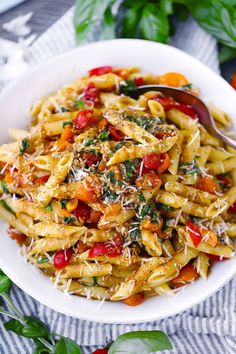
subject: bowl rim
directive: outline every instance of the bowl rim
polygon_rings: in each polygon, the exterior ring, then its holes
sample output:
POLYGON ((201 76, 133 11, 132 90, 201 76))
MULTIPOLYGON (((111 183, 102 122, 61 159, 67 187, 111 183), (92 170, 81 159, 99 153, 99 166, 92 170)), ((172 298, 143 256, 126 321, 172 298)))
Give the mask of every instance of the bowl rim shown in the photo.
MULTIPOLYGON (((184 56, 193 62, 207 70, 216 76, 218 81, 219 80, 226 85, 233 91, 232 87, 221 77, 208 67, 190 55, 177 48, 165 44, 149 41, 137 39, 112 39, 114 40, 109 40, 92 43, 87 44, 59 54, 46 60, 41 63, 34 66, 18 78, 7 85, 0 94, 0 104, 11 92, 15 87, 28 78, 54 63, 72 55, 83 48, 90 47, 95 49, 104 45, 110 44, 111 45, 116 45, 119 43, 138 43, 143 46, 155 46, 157 49, 162 47, 167 48, 174 53, 177 52, 184 56)), ((81 314, 66 310, 65 307, 62 309, 54 303, 41 298, 39 293, 35 292, 34 288, 25 283, 22 279, 15 275, 13 270, 8 267, 0 258, 0 267, 19 288, 39 302, 47 307, 65 315, 84 320, 93 321, 101 323, 122 324, 134 323, 132 319, 128 318, 124 320, 109 320, 108 316, 104 320, 99 314, 95 313, 92 315, 81 314)), ((145 314, 138 319, 135 318, 135 323, 143 323, 158 320, 172 316, 189 309, 210 297, 217 292, 233 277, 236 272, 236 261, 234 267, 230 267, 227 271, 227 273, 218 285, 206 294, 199 300, 191 303, 185 304, 185 302, 178 306, 175 311, 171 310, 167 310, 164 315, 160 316, 154 312, 152 316, 149 315, 145 317, 145 314)))

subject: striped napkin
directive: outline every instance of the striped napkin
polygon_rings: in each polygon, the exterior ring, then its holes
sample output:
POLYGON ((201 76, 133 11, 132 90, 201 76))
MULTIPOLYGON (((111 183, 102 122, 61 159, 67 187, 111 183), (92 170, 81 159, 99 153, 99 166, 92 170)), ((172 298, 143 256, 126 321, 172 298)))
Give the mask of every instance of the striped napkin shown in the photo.
MULTIPOLYGON (((56 332, 76 340, 82 347, 85 354, 91 354, 96 348, 101 347, 121 334, 128 331, 159 329, 168 334, 174 346, 174 350, 162 352, 168 354, 236 354, 236 280, 232 280, 212 297, 189 310, 163 320, 142 324, 121 325, 101 324, 76 319, 58 313, 40 304, 14 285, 12 295, 13 300, 25 314, 35 315, 48 324, 52 332, 56 332)), ((74 32, 72 24, 73 10, 72 8, 34 43, 29 49, 26 55, 27 62, 31 65, 35 64, 75 46, 74 32)), ((197 26, 193 19, 189 19, 187 22, 179 24, 175 35, 170 44, 179 48, 189 53, 219 73, 219 67, 217 47, 216 41, 197 26)), ((31 341, 17 336, 4 330, 0 323, 0 354, 24 354, 33 352, 33 345, 31 341)))

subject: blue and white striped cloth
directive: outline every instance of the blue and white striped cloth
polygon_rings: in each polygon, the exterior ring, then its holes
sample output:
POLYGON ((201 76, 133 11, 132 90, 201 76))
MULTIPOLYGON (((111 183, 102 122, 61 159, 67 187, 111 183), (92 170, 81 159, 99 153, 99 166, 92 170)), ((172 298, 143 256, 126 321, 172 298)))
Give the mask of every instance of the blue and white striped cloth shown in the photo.
MULTIPOLYGON (((35 315, 48 324, 52 332, 56 332, 76 340, 82 347, 85 354, 91 354, 93 350, 102 346, 124 332, 138 330, 149 330, 160 329, 169 335, 174 347, 172 351, 162 353, 169 354, 236 354, 236 280, 232 280, 212 297, 189 310, 172 317, 158 321, 144 324, 122 325, 101 324, 75 319, 58 313, 38 303, 14 285, 12 295, 13 300, 25 314, 35 315)), ((219 73, 217 46, 215 40, 198 27, 199 26, 191 18, 185 23, 180 23, 175 36, 170 43, 184 50, 203 62, 219 73)), ((60 52, 70 49, 75 46, 74 34, 72 24, 72 10, 70 10, 29 48, 26 59, 32 65, 60 52)), ((5 331, 1 322, 0 327, 0 354, 29 354, 33 352, 33 343, 29 340, 17 336, 5 331)), ((0 316, 1 321, 7 319, 0 316)))

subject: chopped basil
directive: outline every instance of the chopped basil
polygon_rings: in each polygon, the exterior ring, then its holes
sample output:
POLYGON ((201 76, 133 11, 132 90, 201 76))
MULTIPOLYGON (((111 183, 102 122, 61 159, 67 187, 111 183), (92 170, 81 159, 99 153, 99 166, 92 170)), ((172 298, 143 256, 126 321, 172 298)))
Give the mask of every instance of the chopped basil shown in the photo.
POLYGON ((10 193, 7 186, 6 182, 3 180, 1 182, 1 186, 4 193, 10 193))
POLYGON ((62 125, 63 127, 64 129, 65 127, 65 126, 74 124, 70 121, 65 121, 65 123, 64 121, 62 125))
POLYGON ((50 260, 46 257, 42 257, 37 259, 37 263, 41 264, 46 263, 50 262, 48 261, 50 260))
POLYGON ((193 87, 192 83, 189 83, 180 87, 183 89, 192 89, 192 85, 193 87))
POLYGON ((12 214, 15 215, 15 213, 3 198, 1 201, 0 199, 0 203, 5 209, 6 210, 12 214))
POLYGON ((98 285, 97 281, 97 277, 92 277, 93 281, 93 285, 98 285))
POLYGON ((73 217, 64 217, 63 219, 66 224, 68 224, 76 221, 76 218, 72 216, 73 217))
POLYGON ((119 88, 119 92, 125 94, 126 94, 131 91, 134 91, 137 87, 135 83, 135 80, 126 80, 120 84, 119 88))
POLYGON ((105 203, 111 203, 117 200, 118 196, 115 192, 113 192, 109 189, 107 187, 103 189, 103 194, 101 198, 105 203))
POLYGON ((146 200, 143 194, 141 193, 143 192, 139 192, 138 196, 139 198, 140 203, 141 202, 145 202, 146 200))
POLYGON ((165 211, 172 211, 176 209, 170 206, 165 204, 158 203, 156 204, 158 209, 165 211))
POLYGON ((108 140, 111 138, 111 135, 108 129, 104 128, 106 129, 102 130, 98 137, 98 139, 103 141, 108 140))
POLYGON ((139 212, 139 217, 141 220, 145 218, 147 216, 149 216, 153 222, 160 223, 160 215, 156 208, 154 204, 144 204, 139 212))
POLYGON ((137 221, 137 223, 132 223, 128 231, 129 235, 132 240, 136 241, 141 239, 141 232, 139 226, 140 225, 137 221))
POLYGON ((113 151, 114 153, 119 150, 119 149, 125 145, 125 141, 123 141, 119 142, 114 148, 113 151))
POLYGON ((151 130, 151 131, 154 130, 155 126, 160 124, 163 121, 160 119, 158 120, 156 119, 144 116, 134 116, 128 115, 126 118, 130 121, 134 122, 135 123, 140 127, 148 131, 151 130))
POLYGON ((131 161, 128 160, 124 161, 121 167, 122 167, 122 173, 124 176, 124 178, 131 179, 134 177, 137 172, 137 169, 139 161, 138 159, 135 159, 131 161))
POLYGON ((50 202, 46 208, 45 206, 45 209, 46 211, 50 211, 50 213, 53 209, 51 204, 50 202))
POLYGON ((60 200, 60 204, 62 209, 66 208, 66 206, 68 202, 68 200, 64 198, 60 200))
POLYGON ((181 163, 179 168, 183 174, 192 174, 197 173, 197 174, 199 173, 199 169, 198 166, 197 166, 195 161, 188 163, 181 163))
POLYGON ((114 171, 109 171, 107 174, 107 176, 110 180, 113 185, 116 181, 115 176, 115 175, 114 171))
POLYGON ((21 141, 20 150, 21 154, 25 153, 30 146, 29 140, 30 139, 26 138, 21 141))
POLYGON ((74 105, 75 108, 78 109, 83 109, 85 105, 83 101, 81 100, 77 100, 74 105))
POLYGON ((64 112, 68 112, 69 110, 65 107, 61 107, 61 111, 64 112))
POLYGON ((86 140, 83 145, 86 147, 87 147, 94 144, 94 140, 92 139, 88 139, 90 140, 86 140))

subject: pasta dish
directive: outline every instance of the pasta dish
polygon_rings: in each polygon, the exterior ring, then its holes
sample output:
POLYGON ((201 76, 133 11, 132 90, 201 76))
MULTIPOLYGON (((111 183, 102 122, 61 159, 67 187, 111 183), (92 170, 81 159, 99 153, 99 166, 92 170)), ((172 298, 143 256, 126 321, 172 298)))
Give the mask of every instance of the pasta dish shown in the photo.
MULTIPOLYGON (((206 279, 213 263, 235 257, 235 246, 232 238, 236 236, 236 151, 213 136, 200 124, 197 113, 194 109, 156 91, 149 91, 135 99, 129 97, 129 90, 144 84, 161 84, 180 88, 198 96, 198 89, 182 74, 172 72, 157 76, 143 73, 136 68, 115 68, 103 66, 91 70, 83 77, 34 103, 30 110, 32 120, 28 130, 9 128, 9 134, 14 141, 0 146, 0 218, 9 224, 8 234, 20 244, 22 254, 54 282, 55 286, 67 293, 100 300, 122 301, 131 306, 140 304, 145 298, 157 295, 170 294, 200 277, 206 279)), ((225 130, 231 127, 231 119, 221 109, 211 104, 209 109, 218 126, 225 130)))

